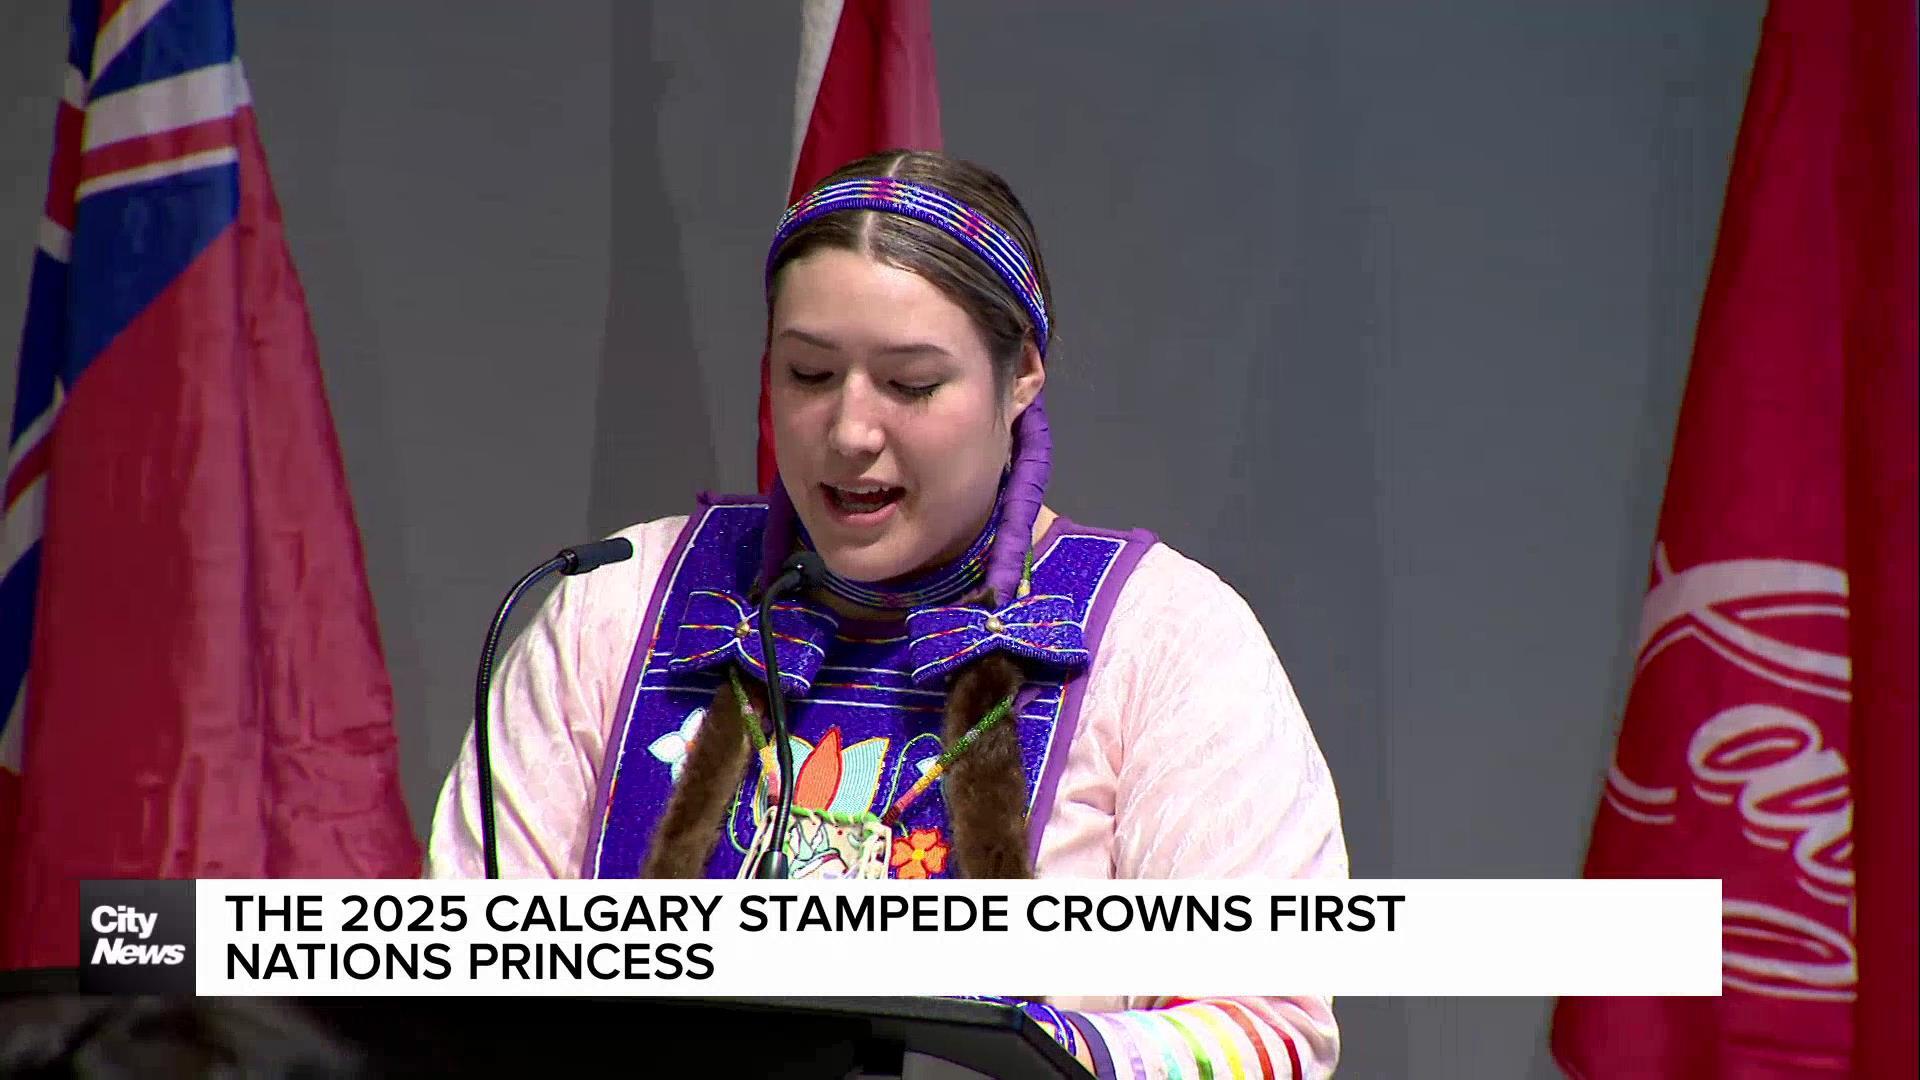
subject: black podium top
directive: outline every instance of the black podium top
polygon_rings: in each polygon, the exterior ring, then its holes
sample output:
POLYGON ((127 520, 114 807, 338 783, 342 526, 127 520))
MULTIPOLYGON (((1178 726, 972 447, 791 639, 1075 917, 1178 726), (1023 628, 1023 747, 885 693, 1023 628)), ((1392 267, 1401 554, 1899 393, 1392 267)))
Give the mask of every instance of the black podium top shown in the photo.
MULTIPOLYGON (((226 1037, 238 1029, 254 1040, 294 1042, 295 1034, 251 1021, 249 1011, 271 1002, 294 1010, 280 1019, 318 1030, 299 1034, 351 1048, 361 1063, 346 1075, 391 1076, 523 1073, 615 1067, 649 1074, 841 1079, 854 1072, 898 1076, 907 1050, 939 1058, 996 1078, 1044 1080, 1088 1074, 1021 1010, 983 1002, 935 998, 722 998, 462 997, 115 1000, 80 997, 75 970, 0 971, 0 1034, 0 1054, 20 1054, 22 1025, 47 1025, 55 1045, 68 1042, 51 1028, 86 1029, 109 1009, 148 1017, 135 1023, 177 1030, 184 1026, 226 1037)), ((0 1073, 21 1064, 0 1059, 0 1073)))

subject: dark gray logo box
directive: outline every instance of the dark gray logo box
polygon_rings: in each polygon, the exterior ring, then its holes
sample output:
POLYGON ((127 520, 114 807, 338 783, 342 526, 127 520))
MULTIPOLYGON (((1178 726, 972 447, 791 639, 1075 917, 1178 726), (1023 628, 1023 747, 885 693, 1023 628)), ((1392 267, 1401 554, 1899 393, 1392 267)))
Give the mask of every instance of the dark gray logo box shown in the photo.
POLYGON ((195 882, 191 880, 90 880, 81 882, 79 921, 79 978, 81 992, 92 994, 146 994, 191 995, 195 992, 195 882))

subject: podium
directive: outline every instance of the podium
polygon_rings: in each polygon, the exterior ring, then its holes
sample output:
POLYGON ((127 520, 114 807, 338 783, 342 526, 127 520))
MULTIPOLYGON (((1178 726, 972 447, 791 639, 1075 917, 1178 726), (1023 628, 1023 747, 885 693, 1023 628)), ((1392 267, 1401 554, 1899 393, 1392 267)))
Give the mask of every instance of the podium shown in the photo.
MULTIPOLYGON (((884 998, 290 997, 276 999, 326 1036, 357 1054, 365 1066, 352 1075, 387 1076, 601 1072, 610 1066, 650 1074, 845 1080, 850 1077, 949 1080, 982 1076, 1012 1080, 1085 1079, 1089 1074, 1022 1011, 992 1003, 932 998, 884 998)), ((70 968, 0 972, 0 1029, 16 1029, 0 1043, 16 1043, 20 1024, 71 1022, 76 1010, 124 1003, 78 995, 78 972, 70 968)), ((248 1001, 191 997, 175 1002, 182 1010, 244 1008, 248 1001)))

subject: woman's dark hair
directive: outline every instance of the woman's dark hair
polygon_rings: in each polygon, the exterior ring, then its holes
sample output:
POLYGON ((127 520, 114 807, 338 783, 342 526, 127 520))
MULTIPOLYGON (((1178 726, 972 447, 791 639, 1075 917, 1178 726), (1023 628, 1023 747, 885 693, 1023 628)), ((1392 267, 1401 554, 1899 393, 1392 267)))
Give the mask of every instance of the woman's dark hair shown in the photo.
MULTIPOLYGON (((794 231, 774 256, 772 290, 778 290, 780 270, 818 250, 851 250, 916 274, 933 284, 968 313, 987 344, 997 384, 1004 394, 1035 327, 1014 290, 985 262, 943 230, 899 214, 865 209, 827 213, 794 231)), ((1032 876, 1026 836, 1026 779, 1015 722, 1007 721, 990 728, 945 772, 940 793, 947 806, 954 858, 962 875, 975 878, 1022 878, 1032 876)), ((658 824, 642 874, 648 877, 700 877, 714 849, 736 790, 742 786, 751 760, 745 716, 730 684, 721 683, 683 764, 681 777, 658 824)), ((1051 325, 1057 327, 1049 284, 1031 219, 1002 178, 977 165, 927 151, 888 151, 847 164, 820 183, 887 176, 935 187, 987 217, 1015 238, 1031 263, 1051 325)), ((944 709, 942 743, 951 747, 998 702, 1014 697, 1026 678, 1017 662, 994 653, 953 674, 944 709)), ((988 600, 985 586, 965 602, 978 605, 988 600)), ((757 717, 764 714, 757 697, 750 703, 757 717)))

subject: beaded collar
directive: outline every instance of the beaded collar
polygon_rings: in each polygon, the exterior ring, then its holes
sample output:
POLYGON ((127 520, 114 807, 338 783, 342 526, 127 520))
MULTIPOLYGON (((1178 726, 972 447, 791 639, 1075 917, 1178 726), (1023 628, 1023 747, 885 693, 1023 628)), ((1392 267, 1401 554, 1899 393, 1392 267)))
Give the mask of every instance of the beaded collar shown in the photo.
MULTIPOLYGON (((822 585, 828 592, 850 603, 870 609, 905 612, 925 607, 952 604, 976 588, 984 580, 987 556, 993 545, 1002 511, 1005 487, 1003 478, 1002 488, 986 526, 965 553, 952 562, 906 579, 884 584, 861 582, 827 571, 822 585)), ((797 530, 799 543, 809 550, 815 550, 803 524, 797 530)))

